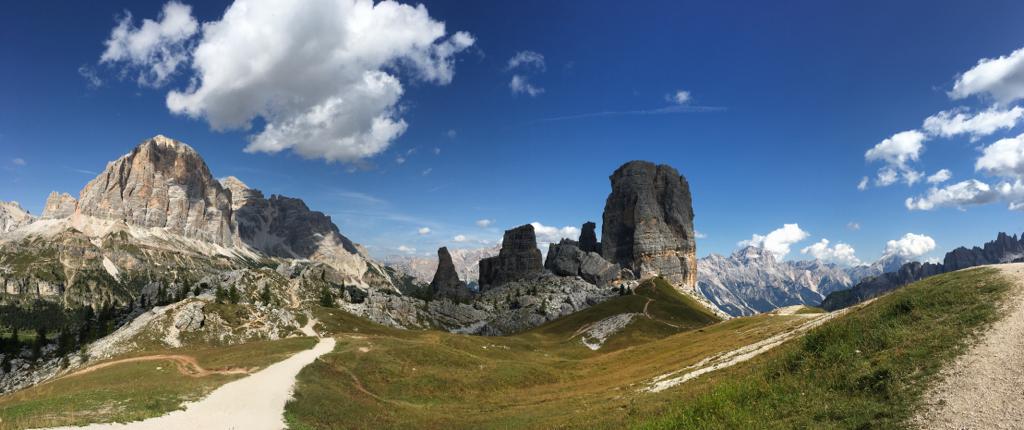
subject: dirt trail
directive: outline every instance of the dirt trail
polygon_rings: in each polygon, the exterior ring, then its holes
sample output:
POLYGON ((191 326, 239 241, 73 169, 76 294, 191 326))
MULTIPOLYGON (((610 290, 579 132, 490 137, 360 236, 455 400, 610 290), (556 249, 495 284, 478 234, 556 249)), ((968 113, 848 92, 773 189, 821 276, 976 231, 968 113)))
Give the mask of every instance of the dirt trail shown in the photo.
POLYGON ((1005 316, 990 327, 966 353, 941 372, 943 380, 926 393, 924 402, 925 406, 914 419, 914 424, 921 428, 938 429, 1024 429, 1024 263, 991 266, 1001 270, 1005 276, 1016 284, 1005 306, 1005 316))
POLYGON ((105 362, 83 369, 61 377, 63 378, 85 374, 115 365, 134 362, 161 361, 169 361, 173 362, 180 373, 187 376, 196 377, 200 377, 215 374, 248 374, 255 370, 255 368, 251 369, 239 368, 217 369, 205 369, 197 362, 195 358, 187 355, 158 354, 145 356, 133 357, 105 362))
POLYGON ((648 307, 653 301, 653 299, 648 298, 644 306, 643 310, 643 314, 648 318, 654 321, 659 322, 678 329, 681 327, 678 325, 661 320, 654 317, 648 312, 648 307))
POLYGON ((858 305, 828 313, 811 314, 807 321, 789 330, 734 350, 707 357, 697 363, 678 370, 655 377, 642 391, 651 392, 659 392, 686 382, 702 375, 747 361, 776 347, 791 339, 802 335, 808 331, 821 325, 852 310, 865 306, 873 300, 869 300, 858 305))
MULTIPOLYGON (((218 429, 276 430, 286 428, 283 416, 285 404, 291 398, 296 376, 302 368, 334 349, 335 338, 321 338, 313 348, 303 351, 248 376, 221 386, 204 399, 186 404, 184 410, 175 411, 160 417, 124 424, 118 423, 96 424, 77 428, 96 429, 218 429)), ((311 318, 302 331, 307 334, 317 336, 312 328, 317 320, 311 318)))

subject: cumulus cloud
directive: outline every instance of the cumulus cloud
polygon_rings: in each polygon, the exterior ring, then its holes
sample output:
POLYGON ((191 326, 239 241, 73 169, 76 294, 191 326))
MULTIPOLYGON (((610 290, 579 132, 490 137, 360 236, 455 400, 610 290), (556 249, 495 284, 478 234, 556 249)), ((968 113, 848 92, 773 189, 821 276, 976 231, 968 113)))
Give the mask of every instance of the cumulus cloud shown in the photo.
POLYGON ((895 255, 907 258, 915 258, 930 252, 935 249, 936 245, 935 241, 927 235, 911 233, 907 233, 902 237, 898 239, 888 241, 883 252, 884 256, 891 256, 895 255))
POLYGON ((962 208, 966 206, 991 203, 998 200, 1001 195, 989 185, 974 178, 941 188, 931 188, 925 196, 913 197, 905 199, 905 206, 910 210, 931 210, 937 207, 951 207, 962 208))
POLYGON ((851 230, 855 231, 860 230, 861 226, 858 222, 850 221, 852 222, 847 223, 846 227, 851 230))
POLYGON ((785 224, 781 227, 771 232, 766 235, 754 234, 750 240, 744 240, 737 244, 742 247, 751 246, 760 247, 773 253, 776 257, 780 259, 786 256, 790 251, 790 246, 809 237, 809 233, 801 229, 797 223, 785 224))
POLYGON ((698 239, 702 239, 707 238, 707 235, 699 231, 694 230, 694 237, 698 239))
POLYGON ((465 235, 461 235, 461 234, 453 237, 453 241, 459 243, 465 242, 469 240, 468 239, 465 235))
POLYGON ((546 226, 538 222, 532 222, 531 224, 534 228, 536 234, 537 240, 539 244, 548 243, 556 243, 564 238, 574 240, 578 239, 580 232, 579 228, 572 226, 556 227, 550 226, 546 226))
POLYGON ((676 104, 681 105, 687 104, 691 99, 691 94, 689 91, 681 90, 676 91, 676 92, 666 95, 666 101, 676 104))
MULTIPOLYGON (((100 58, 100 63, 125 63, 130 69, 138 72, 136 80, 140 85, 157 87, 164 84, 179 66, 188 61, 190 55, 188 42, 199 29, 199 22, 191 16, 191 7, 172 0, 164 5, 157 21, 144 19, 141 26, 135 26, 131 13, 127 13, 120 20, 105 43, 106 48, 100 58)), ((93 82, 80 68, 78 72, 93 82)))
POLYGON ((96 88, 101 87, 103 83, 102 79, 98 76, 95 70, 91 67, 87 65, 81 65, 78 69, 78 74, 84 79, 85 79, 89 88, 96 88))
POLYGON ((544 88, 536 86, 529 82, 529 79, 526 75, 513 75, 513 76, 509 84, 509 87, 513 94, 525 94, 531 97, 535 97, 545 92, 544 88))
POLYGON ((948 180, 952 177, 951 171, 947 169, 942 169, 927 177, 926 182, 930 184, 936 184, 944 182, 948 180))
POLYGON ((429 168, 425 169, 421 172, 422 176, 426 176, 431 174, 433 169, 432 168, 429 168))
POLYGON ((1016 137, 1001 139, 994 143, 982 149, 982 156, 978 158, 975 164, 975 170, 982 171, 991 174, 1007 177, 1024 177, 1024 133, 1016 137))
POLYGON ((976 66, 960 75, 957 80, 949 96, 955 99, 961 99, 975 95, 986 95, 1003 104, 1024 98, 1024 47, 1006 56, 981 59, 976 66))
POLYGON ((139 83, 159 85, 181 64, 188 62, 191 68, 190 84, 186 88, 170 91, 165 101, 170 112, 206 120, 215 130, 250 129, 255 122, 265 124, 263 129, 250 136, 246 152, 278 153, 287 149, 307 158, 321 158, 329 161, 352 162, 381 153, 408 128, 399 106, 404 89, 400 76, 445 86, 453 80, 455 55, 476 43, 472 35, 460 31, 448 36, 444 23, 431 18, 424 5, 410 6, 387 0, 375 3, 371 0, 312 0, 305 2, 280 2, 269 0, 236 0, 218 21, 203 23, 200 37, 192 38, 198 27, 188 7, 175 2, 166 4, 160 22, 146 21, 136 29, 128 17, 115 28, 100 62, 123 62, 138 68, 148 67, 139 83))
POLYGON ((887 165, 879 170, 876 180, 876 185, 884 187, 893 184, 901 177, 910 186, 921 179, 923 174, 910 168, 907 163, 918 159, 923 148, 923 142, 928 139, 926 135, 916 130, 910 130, 895 134, 879 143, 865 153, 865 160, 870 161, 882 161, 887 165))
POLYGON ((23 166, 27 165, 27 161, 22 158, 13 158, 11 161, 12 164, 16 166, 23 166))
POLYGON ((422 227, 418 229, 418 234, 421 235, 427 235, 431 233, 431 229, 428 227, 422 227))
POLYGON ((854 248, 848 244, 840 242, 833 246, 829 246, 830 240, 823 238, 820 241, 802 249, 801 254, 810 254, 813 258, 824 261, 833 262, 844 265, 853 266, 861 264, 861 260, 856 257, 854 248))
POLYGON ((968 133, 973 141, 981 137, 989 135, 1001 129, 1010 129, 1016 126, 1024 115, 1024 108, 1017 106, 1005 111, 994 106, 987 110, 973 115, 963 109, 958 109, 943 111, 926 119, 923 124, 923 129, 933 136, 950 137, 968 133))
POLYGON ((416 249, 405 245, 401 245, 396 249, 401 252, 410 254, 415 253, 416 249))
POLYGON ((475 222, 475 224, 480 227, 483 228, 489 227, 494 221, 490 219, 480 219, 475 222))
POLYGON ((515 55, 508 60, 507 71, 521 67, 528 68, 535 68, 542 71, 546 69, 545 60, 543 55, 537 52, 528 50, 524 50, 516 53, 515 55))

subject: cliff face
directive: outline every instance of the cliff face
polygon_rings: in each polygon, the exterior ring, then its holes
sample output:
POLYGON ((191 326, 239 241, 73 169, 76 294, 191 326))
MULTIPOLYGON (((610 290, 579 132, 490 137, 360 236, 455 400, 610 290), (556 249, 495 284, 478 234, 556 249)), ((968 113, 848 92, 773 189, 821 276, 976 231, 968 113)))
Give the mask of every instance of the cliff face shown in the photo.
POLYGON ((130 225, 166 229, 168 232, 229 247, 233 242, 231 194, 214 179, 202 158, 186 144, 158 135, 142 143, 128 154, 108 164, 105 170, 82 189, 77 207, 80 213, 104 219, 121 220, 130 225))
POLYGON ((75 212, 77 204, 77 200, 68 193, 59 193, 55 191, 48 196, 41 218, 46 219, 68 218, 75 212))
POLYGON ((497 256, 483 259, 479 262, 480 274, 479 283, 482 290, 511 281, 522 280, 543 272, 542 257, 541 253, 537 246, 535 231, 533 225, 527 224, 505 231, 503 238, 502 247, 497 256))
POLYGON ((691 197, 687 181, 673 167, 642 161, 633 161, 623 165, 610 176, 612 190, 606 201, 603 217, 601 248, 604 258, 632 270, 640 279, 661 275, 677 286, 690 290, 695 289, 697 277, 696 243, 694 237, 691 197))
POLYGON ((458 274, 447 247, 441 247, 438 251, 438 264, 437 269, 430 285, 434 297, 441 297, 448 298, 454 301, 463 302, 470 300, 473 296, 472 292, 467 286, 465 282, 459 279, 458 274))

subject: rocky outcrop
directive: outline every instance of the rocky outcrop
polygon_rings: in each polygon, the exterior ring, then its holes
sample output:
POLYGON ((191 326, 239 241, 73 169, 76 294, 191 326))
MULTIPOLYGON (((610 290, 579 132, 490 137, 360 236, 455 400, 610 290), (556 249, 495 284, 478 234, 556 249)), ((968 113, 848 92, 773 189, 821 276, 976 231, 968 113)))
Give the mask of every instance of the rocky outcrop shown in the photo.
POLYGON ((201 301, 195 301, 185 306, 175 315, 174 322, 174 326, 179 330, 185 332, 189 332, 198 330, 202 328, 205 318, 203 311, 205 303, 201 301))
POLYGON ((120 220, 130 225, 164 229, 168 232, 229 247, 233 243, 231 194, 214 179, 205 163, 195 150, 183 143, 158 135, 142 143, 129 153, 110 163, 102 173, 87 184, 80 194, 78 209, 80 213, 104 219, 120 220))
POLYGON ((438 266, 430 286, 432 293, 435 298, 440 297, 447 298, 459 302, 465 302, 472 299, 473 295, 472 291, 470 291, 465 282, 460 280, 454 264, 446 246, 438 249, 438 266))
POLYGON ((5 233, 16 229, 32 222, 34 218, 16 202, 4 202, 0 201, 0 233, 5 233))
POLYGON ((1011 261, 1024 255, 1024 240, 1018 240, 1016 235, 1011 236, 1000 232, 995 240, 986 243, 981 247, 974 247, 970 249, 963 247, 957 248, 945 255, 943 265, 947 271, 954 271, 959 269, 981 265, 1003 263, 1011 261))
POLYGON ((620 268, 617 264, 611 263, 595 252, 584 252, 576 241, 563 239, 558 244, 550 243, 544 268, 559 276, 579 276, 591 284, 602 286, 610 285, 619 277, 620 268))
POLYGON ((596 232, 596 224, 589 221, 583 224, 578 245, 581 250, 585 252, 593 252, 601 254, 601 244, 597 241, 596 232))
POLYGON ((479 260, 480 276, 479 283, 482 290, 502 284, 506 282, 530 278, 543 271, 542 256, 537 246, 535 231, 533 225, 527 224, 505 231, 503 238, 502 247, 497 256, 479 260))
POLYGON ((41 217, 43 219, 54 219, 70 217, 76 210, 77 200, 68 193, 59 193, 55 191, 50 193, 45 204, 41 217))
POLYGON ((633 161, 623 165, 610 176, 612 190, 606 201, 603 216, 601 248, 604 258, 636 273, 641 279, 659 275, 685 290, 693 290, 697 280, 697 263, 693 224, 693 213, 688 182, 673 167, 642 161, 633 161))

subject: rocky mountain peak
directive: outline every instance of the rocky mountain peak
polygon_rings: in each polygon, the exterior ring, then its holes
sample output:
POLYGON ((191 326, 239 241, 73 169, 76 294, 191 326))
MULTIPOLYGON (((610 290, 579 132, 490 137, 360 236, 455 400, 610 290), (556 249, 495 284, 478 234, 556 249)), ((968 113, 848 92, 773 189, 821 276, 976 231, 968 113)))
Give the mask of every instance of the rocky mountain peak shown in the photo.
POLYGON ((108 164, 105 170, 82 189, 78 205, 80 213, 100 218, 121 220, 130 225, 153 228, 162 228, 172 233, 226 246, 233 243, 233 231, 231 223, 231 196, 211 174, 209 168, 195 150, 183 143, 158 135, 141 143, 129 153, 108 164))
POLYGON ((670 166, 654 164, 646 161, 631 161, 618 168, 610 177, 612 191, 607 198, 603 216, 601 248, 604 258, 632 271, 640 278, 663 276, 675 285, 693 291, 697 281, 697 264, 691 196, 687 180, 670 166))
POLYGON ((430 285, 434 297, 445 297, 457 301, 466 301, 472 298, 472 291, 470 291, 465 282, 459 279, 457 271, 447 247, 442 247, 438 249, 438 262, 437 269, 430 285))
POLYGON ((542 272, 544 268, 542 262, 542 255, 537 246, 535 231, 533 225, 527 224, 508 230, 504 233, 501 250, 497 256, 481 259, 479 263, 479 282, 481 290, 511 281, 524 279, 542 272))
POLYGON ((22 208, 18 202, 6 202, 0 201, 0 233, 5 233, 30 223, 35 219, 26 210, 22 208))
POLYGON ((67 193, 60 193, 53 191, 48 197, 43 210, 42 219, 54 219, 70 217, 76 210, 77 201, 74 197, 67 193))

